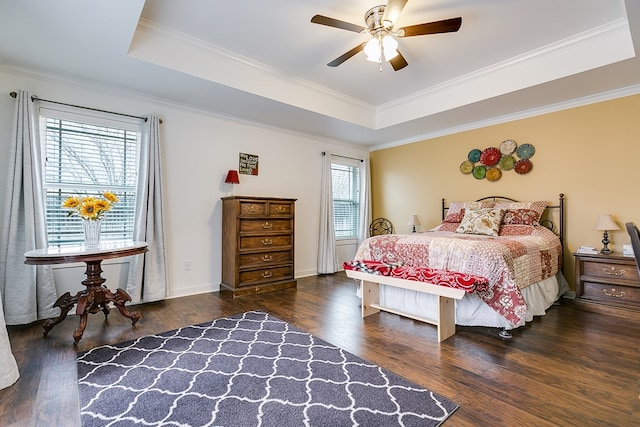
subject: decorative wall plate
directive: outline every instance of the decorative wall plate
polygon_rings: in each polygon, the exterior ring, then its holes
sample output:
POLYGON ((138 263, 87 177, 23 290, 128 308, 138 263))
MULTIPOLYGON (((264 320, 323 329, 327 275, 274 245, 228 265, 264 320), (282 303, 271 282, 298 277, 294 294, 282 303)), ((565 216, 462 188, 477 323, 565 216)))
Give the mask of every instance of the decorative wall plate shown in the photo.
POLYGON ((478 165, 473 168, 473 176, 477 179, 484 179, 486 175, 486 167, 482 165, 478 165))
POLYGON ((464 174, 469 174, 473 171, 474 165, 470 161, 466 160, 460 165, 460 171, 464 174))
POLYGON ((516 150, 517 144, 514 140, 506 140, 501 143, 499 147, 500 151, 503 155, 510 155, 516 150))
POLYGON ((501 170, 508 171, 513 169, 516 163, 515 158, 511 155, 503 155, 500 160, 498 164, 498 166, 501 170))
POLYGON ((502 174, 501 170, 497 167, 493 167, 486 170, 486 179, 489 181, 496 181, 500 179, 502 174))
POLYGON ((528 159, 532 157, 535 153, 535 148, 533 145, 529 144, 522 144, 517 148, 516 152, 517 156, 521 159, 528 159))
POLYGON ((481 163, 486 166, 493 166, 497 164, 501 158, 501 154, 499 149, 495 147, 490 147, 482 151, 480 158, 481 163))
POLYGON ((515 172, 519 174, 525 174, 531 171, 533 165, 531 161, 527 159, 522 159, 518 161, 517 161, 514 168, 515 172))
POLYGON ((478 149, 472 149, 468 154, 468 159, 471 163, 475 163, 479 161, 482 152, 478 149))

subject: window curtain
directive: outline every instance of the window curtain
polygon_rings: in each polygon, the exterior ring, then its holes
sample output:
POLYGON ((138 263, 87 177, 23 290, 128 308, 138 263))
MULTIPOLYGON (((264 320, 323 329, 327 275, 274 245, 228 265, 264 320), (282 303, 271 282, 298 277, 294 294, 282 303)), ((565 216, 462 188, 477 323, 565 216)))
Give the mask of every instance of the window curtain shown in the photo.
POLYGON ((338 263, 336 246, 334 219, 331 162, 331 154, 327 152, 323 154, 322 167, 320 217, 319 236, 318 259, 317 269, 319 274, 330 274, 338 271, 338 263))
POLYGON ((33 266, 24 264, 24 253, 29 250, 47 247, 44 200, 41 176, 42 171, 37 120, 35 109, 29 93, 25 91, 18 91, 8 164, 8 173, 0 234, 0 292, 4 309, 4 323, 11 325, 25 324, 38 320, 57 316, 59 312, 53 305, 57 298, 51 266, 33 266))
POLYGON ((360 245, 365 239, 369 237, 369 228, 372 218, 371 196, 370 183, 370 174, 369 159, 365 158, 360 165, 360 203, 358 239, 358 245, 360 245))
POLYGON ((165 233, 165 215, 163 207, 163 194, 161 174, 160 124, 158 116, 149 116, 143 127, 140 154, 140 163, 138 189, 136 199, 136 215, 134 227, 134 240, 148 242, 148 252, 131 258, 130 262, 127 291, 132 298, 132 303, 156 301, 166 298, 168 285, 167 280, 167 273, 165 233))

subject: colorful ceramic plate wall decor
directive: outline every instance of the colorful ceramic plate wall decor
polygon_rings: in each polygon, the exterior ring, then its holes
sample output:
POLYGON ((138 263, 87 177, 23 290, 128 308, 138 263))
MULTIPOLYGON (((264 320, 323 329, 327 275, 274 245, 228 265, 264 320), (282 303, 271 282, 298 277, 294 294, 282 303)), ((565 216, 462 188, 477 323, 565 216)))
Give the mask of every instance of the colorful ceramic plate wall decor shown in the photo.
POLYGON ((503 155, 500 160, 498 164, 499 168, 505 171, 508 171, 513 169, 516 162, 514 157, 511 155, 503 155))
POLYGON ((475 166, 473 170, 473 176, 477 179, 484 179, 486 175, 486 167, 482 165, 477 165, 479 166, 475 166))
POLYGON ((468 159, 471 163, 475 163, 479 161, 480 159, 481 154, 481 150, 477 149, 472 149, 468 154, 468 159))
POLYGON ((506 140, 501 143, 499 147, 500 151, 503 155, 511 155, 516 149, 517 145, 515 141, 511 140, 506 140))
POLYGON ((466 160, 460 166, 460 171, 464 174, 469 174, 473 171, 474 165, 470 161, 466 160))
POLYGON ((501 158, 501 154, 499 149, 495 147, 486 148, 481 154, 480 159, 481 163, 486 166, 493 166, 497 164, 501 158))
POLYGON ((533 145, 529 144, 522 144, 517 148, 516 153, 520 159, 528 159, 532 157, 535 153, 535 148, 533 145))
POLYGON ((530 160, 526 159, 522 159, 518 161, 517 161, 514 168, 515 172, 519 174, 525 174, 531 171, 531 170, 533 166, 530 160))
POLYGON ((502 174, 501 170, 497 167, 493 167, 486 170, 486 179, 489 181, 496 181, 500 179, 502 174))

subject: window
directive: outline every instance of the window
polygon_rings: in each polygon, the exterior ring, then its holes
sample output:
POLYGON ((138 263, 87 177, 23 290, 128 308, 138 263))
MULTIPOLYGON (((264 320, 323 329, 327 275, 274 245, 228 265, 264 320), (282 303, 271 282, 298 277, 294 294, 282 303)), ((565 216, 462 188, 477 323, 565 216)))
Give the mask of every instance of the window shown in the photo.
POLYGON ((360 187, 360 176, 359 162, 354 160, 344 159, 337 160, 333 159, 331 167, 334 214, 334 223, 336 239, 357 239, 358 235, 359 223, 360 187))
POLYGON ((141 121, 114 120, 107 116, 91 116, 72 110, 59 110, 40 108, 41 120, 40 124, 43 158, 43 180, 45 197, 48 244, 52 246, 81 243, 83 239, 83 231, 81 221, 76 218, 67 218, 69 211, 61 206, 63 201, 69 196, 76 195, 82 197, 99 195, 107 190, 116 194, 119 200, 107 214, 102 226, 101 240, 132 239, 135 213, 135 202, 138 173, 138 151, 141 128, 141 121))

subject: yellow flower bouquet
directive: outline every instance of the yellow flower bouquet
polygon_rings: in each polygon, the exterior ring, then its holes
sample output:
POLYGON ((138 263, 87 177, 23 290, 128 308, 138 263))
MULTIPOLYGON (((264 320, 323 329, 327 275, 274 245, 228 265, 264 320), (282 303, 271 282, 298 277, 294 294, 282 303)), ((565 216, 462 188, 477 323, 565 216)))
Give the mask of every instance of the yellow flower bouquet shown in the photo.
POLYGON ((112 205, 118 203, 118 198, 114 193, 107 191, 102 194, 102 197, 91 197, 93 196, 82 197, 72 196, 68 198, 62 203, 62 207, 71 210, 68 214, 68 216, 78 216, 86 220, 101 220, 105 213, 112 209, 112 205))

